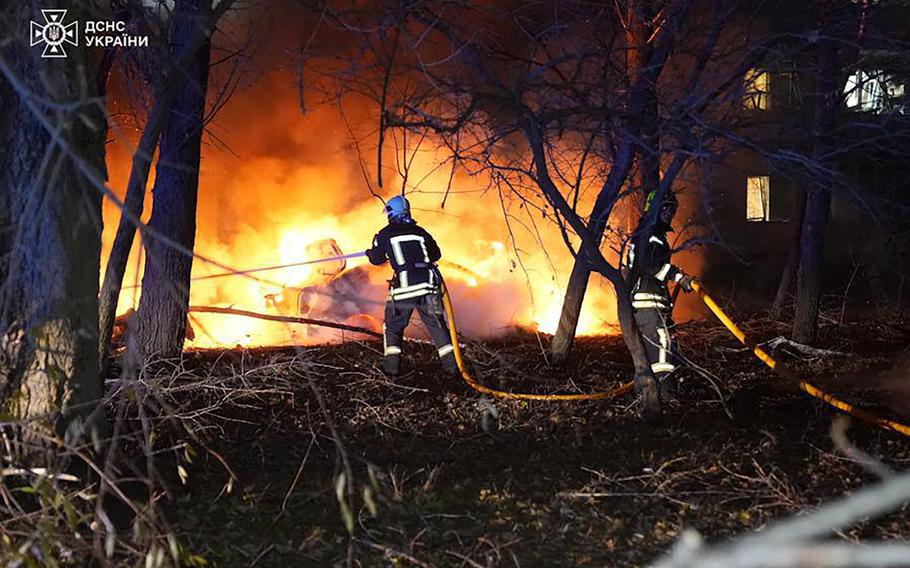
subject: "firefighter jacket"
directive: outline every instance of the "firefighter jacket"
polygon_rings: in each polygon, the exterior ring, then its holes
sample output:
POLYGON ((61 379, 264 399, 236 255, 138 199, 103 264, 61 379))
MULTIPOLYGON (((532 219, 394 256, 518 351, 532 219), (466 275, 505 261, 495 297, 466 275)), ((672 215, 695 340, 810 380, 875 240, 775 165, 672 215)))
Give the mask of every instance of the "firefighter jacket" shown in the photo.
POLYGON ((441 257, 441 252, 436 242, 428 232, 412 220, 407 222, 391 222, 374 236, 372 247, 365 253, 372 264, 380 265, 389 260, 395 272, 390 289, 390 298, 394 301, 420 297, 438 290, 437 273, 434 265, 441 257))
POLYGON ((653 309, 668 310, 672 307, 668 286, 669 281, 678 281, 685 275, 671 263, 671 249, 665 233, 670 229, 666 225, 659 223, 649 230, 641 231, 633 239, 629 246, 627 263, 630 273, 632 288, 632 303, 634 309, 653 309))

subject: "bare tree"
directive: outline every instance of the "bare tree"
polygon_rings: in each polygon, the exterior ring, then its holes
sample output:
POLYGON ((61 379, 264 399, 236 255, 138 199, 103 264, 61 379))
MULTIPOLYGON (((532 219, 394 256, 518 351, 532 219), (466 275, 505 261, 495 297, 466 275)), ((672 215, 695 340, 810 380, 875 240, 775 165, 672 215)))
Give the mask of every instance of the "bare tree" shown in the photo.
POLYGON ((229 3, 214 11, 210 0, 180 0, 175 5, 170 27, 170 42, 177 61, 186 60, 185 70, 176 86, 161 132, 155 182, 153 208, 149 226, 154 232, 170 240, 166 242, 156 237, 147 238, 145 245, 147 253, 136 329, 130 336, 130 352, 133 360, 144 360, 147 355, 176 356, 182 351, 186 328, 192 258, 174 247, 173 243, 192 251, 195 241, 196 211, 202 136, 204 131, 212 31, 216 17, 229 3))
MULTIPOLYGON (((642 102, 637 116, 633 117, 639 130, 637 138, 627 137, 619 143, 635 147, 637 167, 630 170, 626 178, 635 173, 637 191, 630 191, 627 200, 630 210, 628 232, 632 231, 640 216, 640 206, 645 200, 635 198, 657 189, 660 179, 659 118, 657 104, 657 78, 662 70, 650 65, 653 54, 652 38, 657 31, 660 3, 649 0, 630 0, 617 3, 617 19, 625 30, 625 38, 619 42, 627 51, 627 85, 639 84, 634 95, 642 102)), ((551 344, 551 360, 556 364, 566 363, 573 344, 591 270, 589 263, 584 258, 576 259, 567 284, 559 322, 551 344)), ((603 228, 594 227, 592 232, 598 240, 606 229, 604 224, 603 228)), ((592 211, 591 218, 603 217, 603 212, 592 211)), ((616 183, 626 183, 624 179, 617 179, 616 183)), ((620 149, 617 154, 624 155, 626 151, 620 149)))
MULTIPOLYGON (((806 190, 805 208, 801 217, 799 244, 797 276, 797 301, 793 324, 793 340, 804 343, 813 343, 816 337, 823 251, 831 201, 831 192, 827 178, 812 178, 806 190)), ((845 35, 843 19, 837 19, 830 13, 839 11, 836 7, 823 6, 820 18, 822 36, 815 47, 816 71, 812 97, 813 133, 811 157, 818 167, 825 169, 831 168, 832 131, 835 125, 843 88, 840 69, 844 65, 843 54, 846 47, 842 39, 845 35)))
MULTIPOLYGON (((511 201, 538 212, 561 228, 567 249, 577 258, 563 313, 560 354, 568 350, 590 270, 605 276, 616 292, 619 322, 635 365, 638 382, 647 386, 654 381, 632 313, 628 282, 622 268, 623 249, 629 237, 627 211, 619 205, 636 189, 628 187, 638 155, 640 177, 661 202, 692 157, 704 152, 712 137, 698 122, 728 103, 721 95, 737 87, 747 61, 721 63, 715 48, 731 11, 731 2, 715 2, 708 11, 693 10, 693 2, 679 0, 654 3, 619 3, 620 7, 550 2, 535 7, 503 5, 492 7, 471 4, 457 8, 445 3, 425 3, 372 16, 363 10, 338 8, 330 14, 338 26, 362 35, 352 57, 356 66, 328 70, 345 88, 367 95, 381 104, 382 128, 431 131, 452 153, 452 161, 475 176, 487 178, 511 201), (677 78, 661 103, 667 110, 656 116, 655 86, 669 67, 677 78), (395 74, 391 89, 371 89, 364 62, 373 62, 374 77, 395 74), (711 65, 724 69, 723 79, 702 80, 711 65), (629 45, 646 44, 629 62, 629 45), (610 245, 601 250, 605 235, 610 245)), ((634 222, 644 229, 657 220, 654 214, 639 221, 634 222)), ((657 407, 653 396, 647 407, 657 407)))
MULTIPOLYGON (((133 14, 133 19, 140 21, 150 21, 149 26, 164 29, 158 33, 162 40, 153 54, 154 62, 149 64, 147 55, 136 63, 142 67, 151 91, 150 96, 151 104, 143 130, 133 156, 133 161, 123 206, 130 214, 121 216, 106 268, 100 296, 100 322, 99 353, 102 366, 106 363, 110 347, 110 339, 114 324, 118 300, 126 267, 136 232, 136 227, 132 219, 141 217, 146 193, 146 188, 154 154, 176 98, 184 81, 194 81, 187 75, 190 65, 196 60, 199 50, 208 50, 208 42, 216 24, 232 5, 234 0, 227 0, 218 4, 206 21, 198 21, 189 31, 184 43, 168 46, 169 26, 176 26, 177 18, 157 19, 156 15, 147 16, 142 8, 133 14)), ((181 11, 187 9, 183 4, 179 4, 181 11)))

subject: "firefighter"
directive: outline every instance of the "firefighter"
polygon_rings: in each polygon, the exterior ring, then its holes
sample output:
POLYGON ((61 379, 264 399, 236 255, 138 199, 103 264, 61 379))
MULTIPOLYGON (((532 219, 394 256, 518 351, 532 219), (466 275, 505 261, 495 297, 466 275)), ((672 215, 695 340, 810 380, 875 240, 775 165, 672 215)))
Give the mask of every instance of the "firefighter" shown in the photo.
MULTIPOLYGON (((676 344, 673 338, 672 301, 667 284, 672 281, 688 292, 692 290, 692 278, 671 263, 671 250, 666 233, 673 231, 671 223, 678 207, 676 196, 670 193, 660 202, 656 220, 650 222, 646 219, 633 236, 628 252, 627 265, 629 272, 634 317, 641 334, 654 377, 658 382, 660 393, 670 396, 675 395, 678 379, 673 374, 677 367, 676 344)), ((646 213, 655 206, 653 190, 648 196, 645 208, 646 213)))
POLYGON ((386 203, 385 210, 389 222, 374 238, 372 246, 366 253, 370 262, 377 266, 389 261, 394 271, 386 304, 383 329, 384 346, 383 371, 389 376, 399 375, 404 331, 410 320, 412 313, 416 309, 425 325, 437 349, 443 367, 450 375, 458 372, 453 347, 443 314, 439 274, 435 264, 441 257, 440 249, 432 236, 415 222, 411 216, 409 202, 402 196, 395 196, 386 203))

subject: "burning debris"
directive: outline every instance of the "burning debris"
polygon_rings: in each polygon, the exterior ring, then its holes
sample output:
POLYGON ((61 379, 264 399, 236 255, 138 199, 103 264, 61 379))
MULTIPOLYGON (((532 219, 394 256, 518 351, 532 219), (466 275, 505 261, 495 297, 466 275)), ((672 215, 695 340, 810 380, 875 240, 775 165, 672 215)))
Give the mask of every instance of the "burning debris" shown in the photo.
MULTIPOLYGON (((290 286, 264 296, 266 303, 279 313, 287 315, 297 315, 312 319, 363 327, 378 332, 382 324, 372 315, 383 302, 383 290, 370 275, 377 270, 367 266, 360 266, 348 269, 345 254, 335 239, 322 239, 304 246, 307 258, 315 262, 307 285, 290 286)), ((309 326, 305 331, 306 335, 318 338, 325 336, 324 330, 309 326)))
POLYGON ((353 317, 364 316, 376 312, 377 306, 383 305, 384 291, 371 281, 371 273, 378 272, 373 267, 360 266, 341 273, 324 284, 310 286, 300 289, 297 295, 298 314, 316 318, 328 318, 343 321, 353 317))

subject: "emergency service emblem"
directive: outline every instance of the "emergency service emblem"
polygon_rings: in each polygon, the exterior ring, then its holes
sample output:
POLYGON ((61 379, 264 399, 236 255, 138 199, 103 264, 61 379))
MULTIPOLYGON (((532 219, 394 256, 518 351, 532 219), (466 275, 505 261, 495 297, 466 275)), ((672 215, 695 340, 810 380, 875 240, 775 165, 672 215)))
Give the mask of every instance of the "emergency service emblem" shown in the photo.
POLYGON ((67 11, 66 9, 43 9, 42 14, 45 21, 43 24, 34 21, 30 21, 30 45, 34 46, 40 43, 45 45, 41 58, 63 58, 67 57, 63 44, 78 45, 78 27, 76 22, 65 24, 64 21, 67 11))

